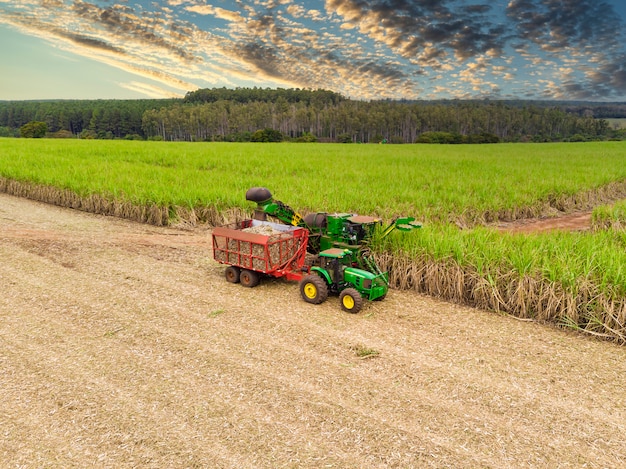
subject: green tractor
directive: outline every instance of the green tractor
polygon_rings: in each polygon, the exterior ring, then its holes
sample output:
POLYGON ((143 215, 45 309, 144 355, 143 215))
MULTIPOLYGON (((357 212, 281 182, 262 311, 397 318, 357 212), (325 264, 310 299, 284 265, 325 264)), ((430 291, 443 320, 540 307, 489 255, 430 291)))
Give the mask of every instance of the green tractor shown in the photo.
POLYGON ((307 302, 313 304, 320 304, 325 301, 330 293, 339 295, 341 307, 344 311, 351 313, 358 313, 362 308, 364 299, 371 300, 381 300, 386 296, 388 289, 388 278, 386 273, 376 273, 353 267, 352 254, 349 249, 331 248, 319 252, 319 265, 311 267, 310 273, 300 281, 300 290, 302 298, 307 302))
POLYGON ((413 217, 397 218, 384 228, 381 218, 347 213, 334 213, 318 212, 308 214, 304 217, 287 205, 275 199, 266 187, 252 187, 246 193, 246 200, 256 203, 254 219, 266 221, 268 215, 290 225, 305 228, 309 231, 307 251, 316 256, 316 261, 311 268, 311 274, 301 281, 301 294, 305 301, 315 304, 323 302, 327 297, 329 292, 339 294, 343 310, 356 313, 362 308, 363 299, 374 300, 385 298, 388 288, 388 274, 380 269, 370 254, 370 243, 374 236, 385 237, 395 230, 408 231, 422 227, 413 217))

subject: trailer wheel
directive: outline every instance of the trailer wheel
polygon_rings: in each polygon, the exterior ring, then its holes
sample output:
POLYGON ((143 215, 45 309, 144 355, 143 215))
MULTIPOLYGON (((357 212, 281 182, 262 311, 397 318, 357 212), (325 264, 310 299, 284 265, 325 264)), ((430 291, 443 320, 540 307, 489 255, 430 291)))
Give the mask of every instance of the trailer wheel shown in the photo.
POLYGON ((362 308, 363 304, 363 299, 357 290, 353 288, 347 288, 341 292, 339 299, 340 299, 341 308, 345 311, 351 313, 355 314, 359 312, 362 308))
POLYGON ((240 274, 241 272, 239 268, 232 266, 230 266, 225 269, 225 277, 228 282, 233 283, 239 283, 240 281, 240 274))
POLYGON ((314 274, 313 275, 309 275, 300 281, 300 290, 302 298, 307 302, 313 304, 321 304, 328 298, 328 288, 326 283, 322 278, 314 274))
POLYGON ((240 281, 243 286, 250 288, 257 286, 260 282, 260 277, 258 273, 254 271, 246 270, 242 270, 240 274, 240 281))

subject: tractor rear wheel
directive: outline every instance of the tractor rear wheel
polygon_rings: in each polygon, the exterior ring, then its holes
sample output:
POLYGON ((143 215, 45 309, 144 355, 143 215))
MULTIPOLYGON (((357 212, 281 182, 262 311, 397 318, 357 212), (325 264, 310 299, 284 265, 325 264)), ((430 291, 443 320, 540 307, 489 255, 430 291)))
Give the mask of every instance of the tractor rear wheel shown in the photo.
POLYGON ((258 273, 254 271, 246 270, 242 270, 240 274, 240 281, 243 286, 250 288, 257 286, 260 282, 260 277, 258 273))
POLYGON ((230 266, 225 269, 225 277, 228 282, 233 283, 239 283, 240 279, 240 269, 236 267, 232 266, 230 266))
POLYGON ((355 314, 359 312, 362 308, 363 304, 363 298, 357 290, 353 288, 347 288, 341 292, 339 299, 340 299, 341 308, 345 311, 351 313, 355 314))
POLYGON ((313 274, 314 275, 309 275, 300 281, 300 290, 302 298, 307 302, 313 304, 321 304, 328 298, 328 288, 326 283, 320 276, 313 274))

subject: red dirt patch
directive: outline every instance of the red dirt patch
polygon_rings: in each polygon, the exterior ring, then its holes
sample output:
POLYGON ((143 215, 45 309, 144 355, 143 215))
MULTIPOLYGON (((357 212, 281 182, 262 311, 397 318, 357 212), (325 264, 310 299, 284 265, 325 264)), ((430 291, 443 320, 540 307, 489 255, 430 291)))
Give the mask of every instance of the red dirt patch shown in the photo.
POLYGON ((542 232, 554 230, 575 231, 585 231, 591 229, 591 223, 592 211, 585 211, 583 212, 577 212, 553 218, 533 219, 524 219, 498 225, 498 230, 520 233, 542 232))

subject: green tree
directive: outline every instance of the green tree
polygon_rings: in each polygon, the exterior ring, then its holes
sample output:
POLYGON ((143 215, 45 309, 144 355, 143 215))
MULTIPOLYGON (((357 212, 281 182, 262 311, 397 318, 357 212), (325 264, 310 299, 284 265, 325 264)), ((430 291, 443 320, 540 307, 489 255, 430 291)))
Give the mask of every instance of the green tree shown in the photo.
POLYGON ((251 138, 251 142, 280 142, 283 140, 283 136, 281 132, 270 128, 267 128, 263 130, 258 130, 254 132, 251 138))
POLYGON ((296 138, 296 142, 306 143, 317 142, 318 140, 316 136, 309 132, 302 132, 304 133, 300 136, 296 138))
POLYGON ((8 127, 0 126, 0 137, 11 137, 15 136, 11 129, 8 127))
POLYGON ((416 139, 416 143, 425 143, 448 144, 458 144, 463 143, 463 139, 462 135, 455 132, 436 132, 432 131, 430 132, 426 132, 422 134, 416 139))
POLYGON ((68 130, 60 130, 50 134, 50 137, 55 138, 72 138, 75 136, 68 130))
POLYGON ((32 121, 20 127, 20 136, 23 138, 41 138, 45 136, 47 132, 48 128, 47 124, 44 122, 36 121, 32 121))

